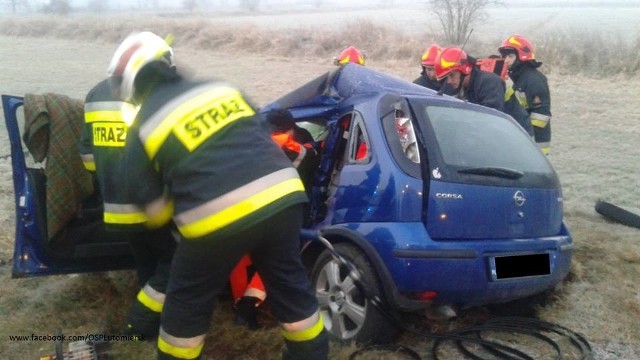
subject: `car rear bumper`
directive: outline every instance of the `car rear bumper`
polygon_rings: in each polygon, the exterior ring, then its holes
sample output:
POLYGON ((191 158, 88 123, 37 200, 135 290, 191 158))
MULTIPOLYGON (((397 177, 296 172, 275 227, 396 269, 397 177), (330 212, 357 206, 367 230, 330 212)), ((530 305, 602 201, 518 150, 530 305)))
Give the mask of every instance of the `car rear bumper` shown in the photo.
POLYGON ((399 288, 399 292, 407 294, 431 291, 438 293, 434 300, 434 304, 456 304, 463 307, 505 302, 530 296, 552 288, 564 279, 569 271, 572 255, 572 246, 563 246, 555 249, 529 247, 525 249, 502 251, 480 252, 474 257, 423 257, 403 251, 394 252, 398 261, 403 263, 404 270, 393 274, 401 278, 414 277, 399 288), (539 271, 526 274, 526 261, 524 266, 516 267, 513 272, 517 275, 502 278, 498 278, 496 259, 506 258, 515 259, 521 258, 525 259, 534 257, 548 258, 549 269, 545 272, 539 271))
POLYGON ((477 306, 514 300, 540 293, 553 288, 565 278, 569 272, 573 251, 573 242, 569 232, 563 225, 561 234, 552 237, 519 239, 432 241, 421 223, 399 223, 392 225, 388 223, 384 226, 386 234, 384 242, 376 235, 380 229, 359 226, 358 232, 368 228, 365 235, 377 250, 398 292, 409 299, 417 297, 420 293, 435 292, 434 304, 453 304, 463 307, 477 306))

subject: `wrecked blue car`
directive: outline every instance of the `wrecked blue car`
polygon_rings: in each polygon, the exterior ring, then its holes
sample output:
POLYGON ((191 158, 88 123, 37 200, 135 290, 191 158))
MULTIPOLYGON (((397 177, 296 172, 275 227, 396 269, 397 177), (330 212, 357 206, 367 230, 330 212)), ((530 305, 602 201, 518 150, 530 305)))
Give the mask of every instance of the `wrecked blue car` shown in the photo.
MULTIPOLYGON (((521 299, 549 291, 568 275, 573 249, 572 237, 563 220, 563 198, 559 180, 554 168, 526 133, 512 118, 500 112, 449 97, 367 67, 351 64, 335 68, 261 108, 261 113, 282 107, 290 110, 299 126, 311 132, 321 159, 308 189, 311 199, 307 226, 321 232, 339 254, 356 266, 371 291, 381 299, 390 311, 412 313, 445 306, 452 310, 521 299)), ((99 202, 84 201, 77 215, 57 237, 49 237, 46 228, 46 176, 40 164, 27 166, 19 126, 24 98, 4 95, 3 105, 11 142, 16 200, 16 243, 13 265, 14 276, 109 270, 132 266, 127 245, 102 230, 99 202)), ((326 328, 336 340, 383 343, 394 335, 394 327, 357 285, 323 243, 304 239, 301 252, 320 303, 326 328)))
MULTIPOLYGON (((264 111, 276 108, 288 108, 300 126, 310 131, 319 143, 321 161, 312 185, 312 222, 343 256, 356 265, 371 288, 393 311, 416 312, 429 307, 447 305, 452 309, 507 302, 545 292, 563 280, 569 272, 573 249, 572 237, 563 220, 563 198, 558 176, 549 162, 526 133, 512 118, 498 111, 458 100, 359 65, 349 64, 323 75, 265 106, 264 111)), ((340 340, 385 341, 394 333, 388 321, 352 281, 336 259, 319 242, 309 242, 303 252, 328 330, 340 340)))

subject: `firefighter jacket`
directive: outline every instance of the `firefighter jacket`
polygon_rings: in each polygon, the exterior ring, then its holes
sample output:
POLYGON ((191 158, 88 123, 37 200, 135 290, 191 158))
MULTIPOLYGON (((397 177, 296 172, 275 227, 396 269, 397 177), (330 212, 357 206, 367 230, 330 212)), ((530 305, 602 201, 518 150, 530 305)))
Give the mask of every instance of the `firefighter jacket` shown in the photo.
POLYGON ((441 83, 436 80, 433 80, 427 77, 427 76, 423 74, 416 78, 413 82, 413 83, 439 92, 441 85, 441 83))
POLYGON ((301 144, 293 139, 293 138, 289 133, 285 132, 274 132, 271 136, 275 143, 279 145, 284 152, 286 156, 290 159, 294 167, 298 168, 303 161, 306 157, 308 151, 313 151, 311 144, 305 145, 301 144))
POLYGON ((309 141, 304 141, 302 136, 296 136, 299 130, 306 131, 297 127, 293 129, 294 134, 287 132, 283 132, 275 131, 271 136, 275 143, 278 144, 297 170, 300 177, 307 190, 309 189, 317 167, 319 163, 319 157, 313 145, 313 140, 309 141))
POLYGON ((222 82, 196 82, 176 76, 175 78, 163 80, 153 87, 143 101, 135 123, 130 129, 123 165, 126 169, 127 188, 138 203, 147 204, 148 215, 161 210, 172 200, 175 205, 174 221, 181 235, 189 240, 213 234, 231 233, 260 221, 289 206, 307 201, 303 186, 296 170, 277 145, 271 140, 269 130, 256 114, 254 108, 240 91, 233 86, 222 82))
POLYGON ((541 64, 540 62, 530 61, 525 62, 516 62, 509 71, 509 75, 513 82, 513 87, 515 94, 519 101, 530 114, 531 122, 534 127, 543 128, 547 126, 551 118, 551 106, 550 93, 546 76, 537 69, 541 64))
POLYGON ((104 207, 103 217, 106 228, 112 230, 129 230, 144 229, 147 218, 142 209, 134 204, 122 190, 123 185, 120 170, 120 164, 123 158, 128 127, 126 122, 131 122, 135 116, 137 109, 131 104, 120 100, 114 93, 109 80, 103 80, 92 89, 86 97, 84 107, 85 121, 81 136, 80 149, 81 156, 86 169, 95 173, 100 187, 100 192, 103 199, 104 207))
POLYGON ((438 91, 443 94, 447 95, 456 96, 456 90, 450 86, 445 82, 440 82, 436 80, 432 80, 425 75, 421 75, 421 76, 415 79, 413 83, 433 90, 438 91))
POLYGON ((504 112, 509 115, 527 132, 529 136, 533 136, 534 134, 529 115, 522 105, 520 104, 512 91, 507 90, 505 94, 505 99, 504 112))
POLYGON ((470 102, 492 108, 500 111, 504 111, 504 102, 505 86, 501 78, 496 74, 480 70, 479 68, 473 67, 471 74, 470 73, 471 79, 469 86, 464 91, 464 97, 470 102))

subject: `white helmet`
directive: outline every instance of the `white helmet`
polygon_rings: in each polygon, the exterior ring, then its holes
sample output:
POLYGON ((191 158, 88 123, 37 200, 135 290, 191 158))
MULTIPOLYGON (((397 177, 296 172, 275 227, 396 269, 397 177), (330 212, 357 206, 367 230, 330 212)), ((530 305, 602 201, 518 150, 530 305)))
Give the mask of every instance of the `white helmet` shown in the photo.
POLYGON ((119 46, 113 56, 107 72, 109 77, 119 78, 120 82, 120 95, 124 101, 131 101, 134 96, 135 90, 134 86, 136 77, 144 66, 153 62, 159 62, 164 63, 170 67, 175 67, 173 51, 168 42, 150 31, 131 33, 119 46))

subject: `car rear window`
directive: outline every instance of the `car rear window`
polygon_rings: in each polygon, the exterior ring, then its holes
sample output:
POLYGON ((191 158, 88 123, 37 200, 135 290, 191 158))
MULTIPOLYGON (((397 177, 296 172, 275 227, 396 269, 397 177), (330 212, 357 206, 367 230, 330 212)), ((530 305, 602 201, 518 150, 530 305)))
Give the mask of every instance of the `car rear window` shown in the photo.
POLYGON ((426 141, 431 154, 439 154, 431 163, 446 168, 450 180, 477 183, 488 182, 492 183, 501 182, 512 185, 516 182, 520 185, 552 187, 557 185, 557 177, 550 163, 519 125, 507 116, 501 116, 492 111, 486 111, 482 108, 475 109, 445 106, 422 105, 423 116, 418 115, 421 127, 430 128, 435 141, 426 141))

